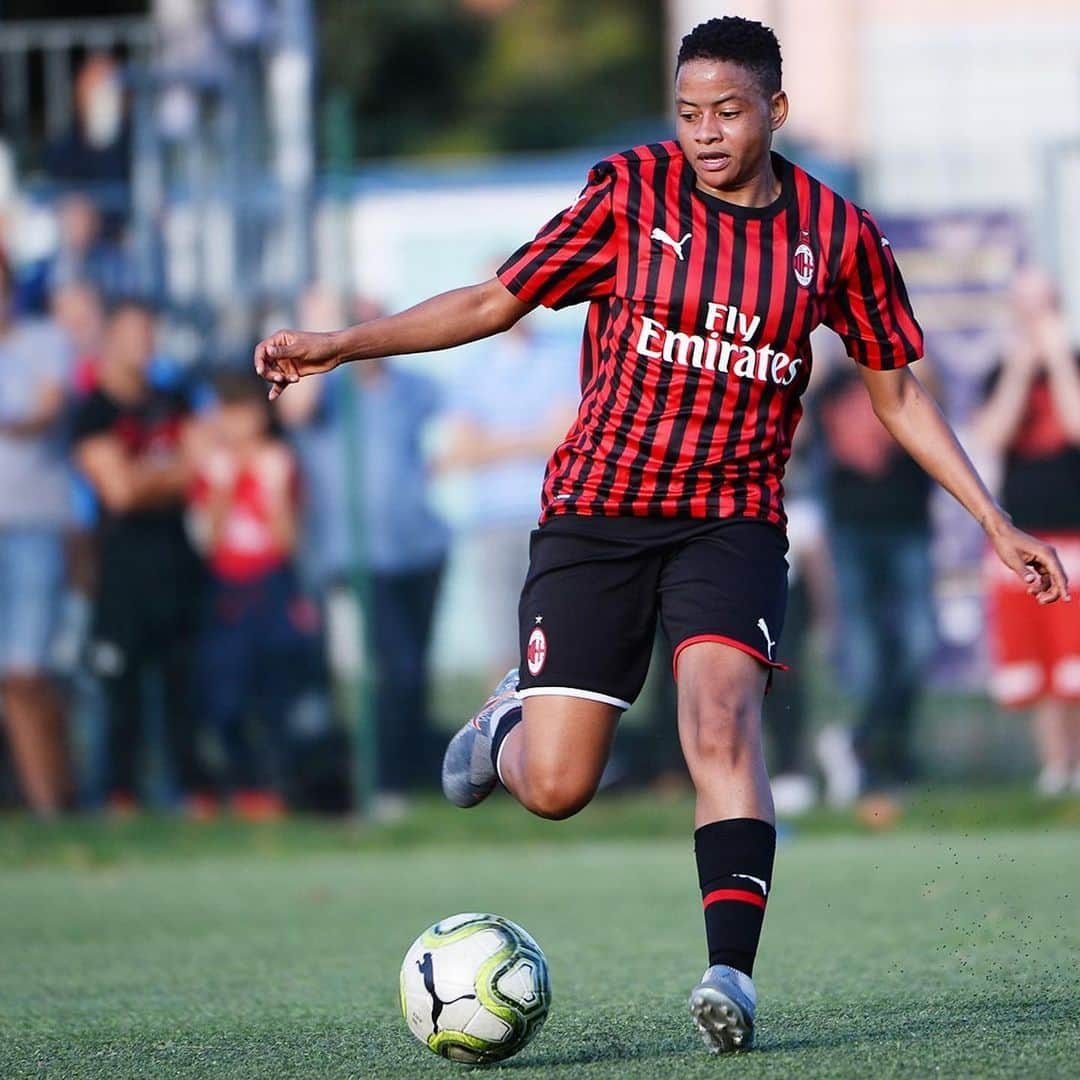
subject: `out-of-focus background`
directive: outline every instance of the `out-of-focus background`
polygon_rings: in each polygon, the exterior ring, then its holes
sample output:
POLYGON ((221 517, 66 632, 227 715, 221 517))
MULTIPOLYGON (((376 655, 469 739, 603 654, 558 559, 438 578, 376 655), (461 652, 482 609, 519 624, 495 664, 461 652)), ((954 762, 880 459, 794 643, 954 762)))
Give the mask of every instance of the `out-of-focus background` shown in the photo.
MULTIPOLYGON (((576 193, 591 162, 622 147, 669 136, 672 60, 682 34, 718 9, 702 0, 363 0, 166 0, 106 3, 0 2, 0 609, 0 805, 40 814, 175 811, 197 819, 359 811, 394 820, 435 785, 441 745, 516 656, 516 606, 545 458, 574 413, 581 310, 534 314, 508 336, 434 356, 398 358, 292 389, 270 410, 248 375, 253 342, 281 324, 329 330, 483 277, 576 193)), ((1055 539, 1080 581, 1080 387, 1073 351, 1080 337, 1080 11, 1070 0, 883 2, 765 0, 725 6, 777 29, 792 112, 777 148, 878 216, 895 250, 928 338, 921 373, 1020 525, 1055 539)), ((894 813, 914 783, 991 785, 1056 797, 1080 790, 1080 614, 1027 610, 986 560, 980 529, 901 458, 877 426, 836 342, 824 332, 790 480, 792 603, 782 649, 794 668, 767 703, 770 761, 784 815, 881 796, 894 813)), ((623 724, 607 787, 684 793, 665 643, 659 639, 650 684, 623 724)))

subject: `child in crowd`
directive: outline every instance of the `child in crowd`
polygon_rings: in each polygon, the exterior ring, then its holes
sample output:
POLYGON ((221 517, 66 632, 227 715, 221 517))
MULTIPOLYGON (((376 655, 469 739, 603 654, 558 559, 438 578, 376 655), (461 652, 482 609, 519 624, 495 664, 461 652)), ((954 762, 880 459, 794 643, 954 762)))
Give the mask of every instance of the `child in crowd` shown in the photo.
MULTIPOLYGON (((974 422, 974 435, 982 445, 1002 458, 1001 502, 1017 526, 1055 545, 1068 574, 1080 575, 1080 358, 1070 347, 1067 327, 1052 279, 1038 267, 1025 267, 1011 287, 1016 320, 1013 341, 987 380, 986 399, 974 422)), ((1080 792, 1080 614, 1075 605, 1036 606, 1023 603, 1028 599, 1019 580, 1002 573, 988 555, 987 562, 992 663, 991 691, 1003 707, 1030 710, 1040 767, 1036 788, 1045 797, 1080 792)))
POLYGON ((270 820, 284 813, 282 755, 288 709, 296 697, 294 652, 311 627, 296 587, 292 564, 297 542, 298 474, 293 452, 278 436, 263 386, 245 373, 223 375, 216 382, 217 400, 193 449, 197 471, 191 494, 192 525, 210 572, 211 585, 200 650, 199 687, 208 724, 221 740, 232 810, 241 817, 270 820), (256 719, 261 730, 257 743, 250 738, 249 724, 256 719))

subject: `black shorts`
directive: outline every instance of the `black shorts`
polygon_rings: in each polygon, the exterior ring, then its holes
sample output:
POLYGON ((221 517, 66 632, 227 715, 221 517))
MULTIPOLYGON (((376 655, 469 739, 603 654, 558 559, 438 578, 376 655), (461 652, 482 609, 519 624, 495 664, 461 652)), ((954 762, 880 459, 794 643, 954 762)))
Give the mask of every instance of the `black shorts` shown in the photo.
POLYGON ((629 709, 644 684, 653 647, 658 614, 672 648, 676 675, 680 650, 697 641, 719 641, 749 654, 771 669, 784 668, 776 656, 787 599, 787 539, 778 527, 763 522, 560 515, 531 533, 530 566, 519 604, 521 696, 562 695, 582 697, 629 709))

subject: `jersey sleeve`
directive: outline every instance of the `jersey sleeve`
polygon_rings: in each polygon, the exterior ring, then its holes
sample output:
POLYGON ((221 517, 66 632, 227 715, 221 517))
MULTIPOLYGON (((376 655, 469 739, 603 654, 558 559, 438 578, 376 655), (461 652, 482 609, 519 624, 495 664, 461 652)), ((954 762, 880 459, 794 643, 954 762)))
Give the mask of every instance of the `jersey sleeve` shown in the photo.
POLYGON ((532 240, 521 247, 499 268, 498 277, 511 293, 525 303, 558 308, 611 295, 616 281, 617 247, 613 208, 614 166, 601 162, 591 170, 586 185, 574 204, 551 219, 532 240))
POLYGON ((868 211, 859 210, 860 225, 856 244, 827 303, 824 322, 843 339, 849 356, 860 364, 875 370, 895 369, 917 360, 923 355, 923 334, 913 312, 903 280, 888 240, 868 211))

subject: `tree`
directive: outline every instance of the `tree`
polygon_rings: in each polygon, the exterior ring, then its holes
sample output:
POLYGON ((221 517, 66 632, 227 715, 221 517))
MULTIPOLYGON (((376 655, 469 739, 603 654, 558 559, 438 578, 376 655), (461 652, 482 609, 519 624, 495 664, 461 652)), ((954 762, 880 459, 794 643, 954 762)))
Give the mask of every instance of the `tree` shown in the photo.
POLYGON ((321 0, 318 4, 322 102, 338 102, 339 124, 352 127, 354 154, 362 156, 555 149, 595 141, 614 129, 627 129, 654 120, 664 107, 663 6, 659 0, 532 0, 521 3, 464 4, 438 0, 321 0))

